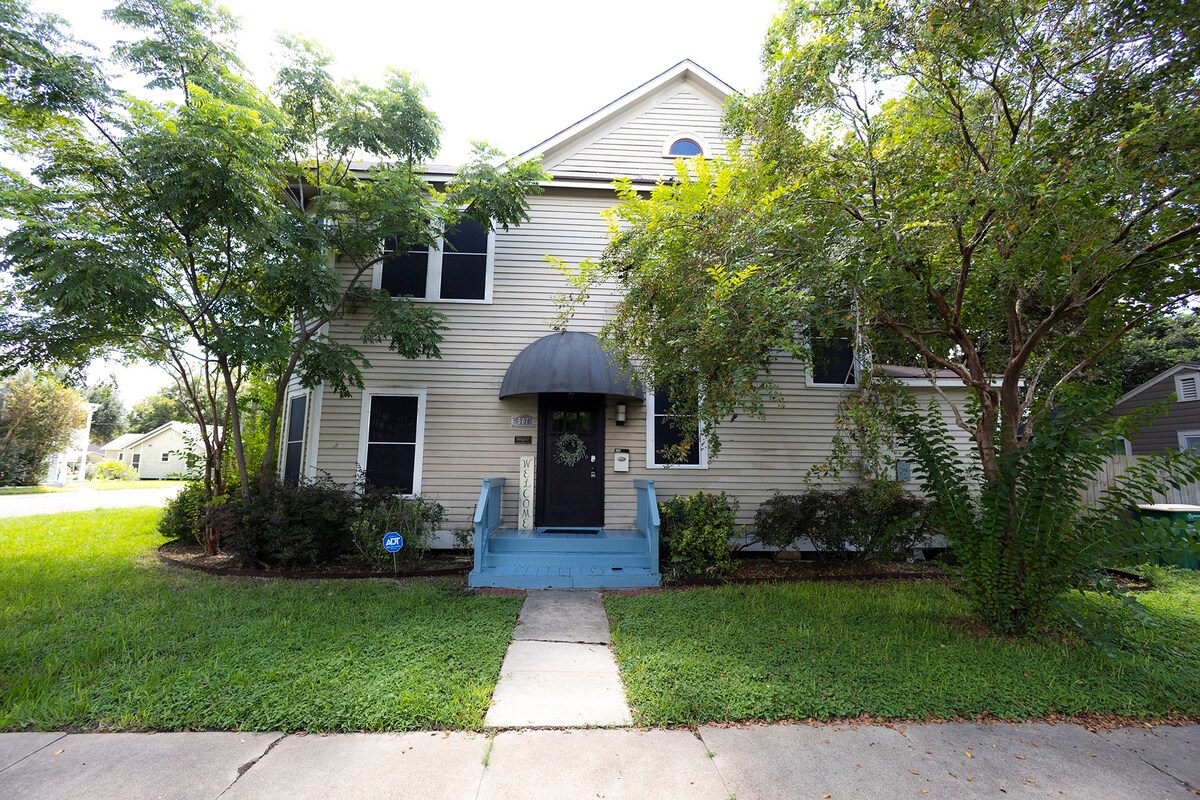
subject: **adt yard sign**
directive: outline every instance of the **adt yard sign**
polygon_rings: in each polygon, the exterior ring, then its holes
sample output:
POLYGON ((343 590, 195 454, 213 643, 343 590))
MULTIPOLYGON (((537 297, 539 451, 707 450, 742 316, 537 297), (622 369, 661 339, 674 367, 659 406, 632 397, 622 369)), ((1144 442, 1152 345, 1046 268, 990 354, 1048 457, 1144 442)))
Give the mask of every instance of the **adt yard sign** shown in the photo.
POLYGON ((396 553, 403 548, 403 537, 397 532, 390 532, 385 534, 382 541, 383 547, 389 553, 396 553))

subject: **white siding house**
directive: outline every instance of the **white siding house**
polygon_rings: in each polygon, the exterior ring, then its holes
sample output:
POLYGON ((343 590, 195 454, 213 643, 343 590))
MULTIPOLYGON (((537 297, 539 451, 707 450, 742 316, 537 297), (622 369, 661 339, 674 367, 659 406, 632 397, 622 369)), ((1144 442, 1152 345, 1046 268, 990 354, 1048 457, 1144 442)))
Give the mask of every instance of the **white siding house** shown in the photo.
POLYGON ((132 465, 142 478, 161 479, 185 474, 189 466, 189 454, 202 459, 204 452, 197 424, 172 421, 146 433, 127 433, 102 446, 106 459, 116 459, 132 465))
MULTIPOLYGON (((721 427, 722 450, 718 458, 697 452, 696 464, 667 467, 657 464, 654 417, 663 415, 663 399, 617 382, 607 389, 565 385, 536 392, 502 392, 515 360, 546 336, 539 348, 588 346, 577 334, 597 334, 617 299, 614 289, 595 292, 570 322, 569 334, 554 333, 549 322, 557 310, 553 299, 569 287, 545 259, 550 254, 573 264, 600 255, 609 238, 601 212, 617 203, 611 181, 623 176, 646 188, 674 174, 676 154, 722 155, 721 105, 733 89, 687 60, 525 153, 540 154, 552 178, 543 194, 530 198, 530 221, 475 245, 476 265, 485 270, 476 291, 464 291, 447 278, 447 264, 418 253, 424 273, 414 294, 446 299, 425 299, 448 317, 441 360, 403 360, 388 352, 386 344, 362 347, 373 368, 364 373, 366 388, 345 398, 330 390, 294 388, 289 397, 280 462, 284 475, 314 477, 319 471, 349 485, 363 469, 405 492, 435 499, 446 507, 448 528, 470 527, 484 478, 503 477, 501 525, 515 528, 520 520, 522 458, 536 459, 533 525, 631 528, 636 511, 634 480, 653 480, 659 499, 700 489, 726 492, 740 500, 740 522, 750 522, 758 505, 775 491, 801 492, 806 471, 829 456, 836 407, 849 390, 842 382, 818 386, 801 363, 784 361, 772 369, 786 404, 768 409, 766 419, 743 418, 721 427), (585 429, 589 460, 570 469, 555 464, 550 447, 564 434, 585 429), (572 516, 593 488, 599 496, 582 518, 572 516)), ((332 324, 329 335, 360 344, 363 318, 349 317, 332 324)), ((396 276, 379 267, 375 286, 395 286, 396 276)))

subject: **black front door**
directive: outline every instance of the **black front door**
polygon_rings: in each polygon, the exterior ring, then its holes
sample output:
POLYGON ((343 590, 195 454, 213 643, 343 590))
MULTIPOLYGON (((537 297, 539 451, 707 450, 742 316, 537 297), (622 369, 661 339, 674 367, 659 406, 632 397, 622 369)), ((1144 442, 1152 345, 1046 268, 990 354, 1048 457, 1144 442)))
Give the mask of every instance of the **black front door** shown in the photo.
POLYGON ((535 524, 542 527, 561 526, 601 527, 604 522, 603 505, 605 404, 603 394, 541 394, 539 399, 538 462, 536 510, 535 524))

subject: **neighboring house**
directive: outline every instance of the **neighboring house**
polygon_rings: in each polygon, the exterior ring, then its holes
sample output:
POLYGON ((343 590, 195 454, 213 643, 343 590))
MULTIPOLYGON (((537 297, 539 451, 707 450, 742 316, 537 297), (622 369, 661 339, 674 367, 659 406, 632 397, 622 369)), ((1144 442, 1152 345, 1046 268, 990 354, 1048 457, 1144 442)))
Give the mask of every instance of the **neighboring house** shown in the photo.
MULTIPOLYGON (((331 325, 330 335, 361 347, 373 366, 364 372, 365 389, 344 397, 324 387, 289 389, 280 462, 285 481, 324 474, 349 485, 362 473, 373 483, 442 502, 448 529, 477 525, 475 586, 653 586, 659 581, 652 499, 703 490, 728 493, 740 502, 739 523, 751 523, 755 509, 775 491, 803 492, 805 472, 829 456, 837 406, 857 381, 855 360, 848 348, 813 369, 785 359, 771 369, 786 406, 768 408, 765 420, 745 417, 721 426, 722 453, 712 458, 703 443, 691 449, 686 463, 669 466, 661 451, 680 437, 671 429, 672 399, 635 385, 612 366, 595 336, 618 298, 614 287, 594 292, 561 333, 547 323, 556 314, 555 297, 569 288, 545 256, 557 256, 572 264, 600 255, 609 238, 602 212, 616 204, 612 180, 623 175, 645 190, 673 175, 677 157, 724 154, 720 112, 732 88, 686 60, 523 154, 539 154, 552 177, 543 194, 530 198, 530 220, 517 228, 490 233, 467 225, 446 235, 454 247, 399 253, 376 268, 373 285, 432 304, 448 318, 440 360, 400 360, 383 345, 361 345, 362 317, 349 317, 331 325), (562 464, 562 441, 584 448, 579 463, 562 464)), ((935 392, 924 377, 901 375, 925 403, 935 392)), ((430 166, 427 176, 436 184, 451 176, 430 166)), ((946 393, 963 392, 962 383, 944 381, 946 393)))
POLYGON ((189 454, 203 459, 204 451, 198 427, 195 423, 171 421, 146 433, 126 433, 103 446, 105 458, 120 460, 130 464, 144 478, 164 478, 187 473, 189 454))
POLYGON ((1170 450, 1180 450, 1200 446, 1200 362, 1185 362, 1176 365, 1135 388, 1123 396, 1114 408, 1118 415, 1127 415, 1150 406, 1159 406, 1165 412, 1155 417, 1129 440, 1122 443, 1126 455, 1141 455, 1170 450))

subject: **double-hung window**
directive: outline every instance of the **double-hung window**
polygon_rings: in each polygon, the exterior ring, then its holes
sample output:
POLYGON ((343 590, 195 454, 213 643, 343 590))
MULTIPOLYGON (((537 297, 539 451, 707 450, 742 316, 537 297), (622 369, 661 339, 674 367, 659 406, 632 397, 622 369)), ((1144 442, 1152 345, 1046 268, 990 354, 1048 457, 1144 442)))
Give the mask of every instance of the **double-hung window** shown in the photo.
POLYGON ((425 403, 425 392, 421 390, 399 390, 377 389, 364 392, 359 462, 364 471, 366 483, 375 488, 390 490, 398 494, 411 495, 419 494, 422 456, 425 403))
POLYGON ((396 251, 394 241, 385 241, 385 249, 390 250, 391 256, 382 262, 376 272, 376 287, 386 290, 393 297, 405 296, 417 299, 434 301, 491 302, 494 254, 494 235, 474 220, 464 217, 459 223, 446 231, 435 248, 419 245, 405 251, 396 251))
POLYGON ((647 428, 647 466, 651 468, 671 467, 680 468, 707 468, 707 447, 702 435, 703 431, 696 422, 695 414, 690 417, 692 424, 697 424, 697 429, 684 428, 688 423, 688 417, 678 415, 676 404, 665 387, 660 387, 646 397, 648 423, 647 428), (684 451, 683 444, 688 433, 692 433, 690 445, 684 451))

